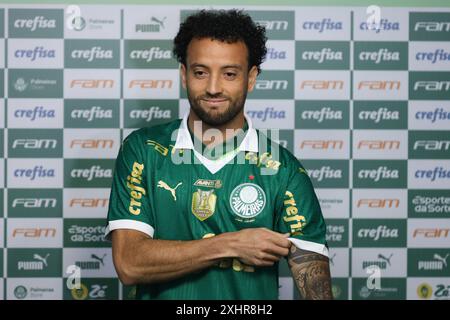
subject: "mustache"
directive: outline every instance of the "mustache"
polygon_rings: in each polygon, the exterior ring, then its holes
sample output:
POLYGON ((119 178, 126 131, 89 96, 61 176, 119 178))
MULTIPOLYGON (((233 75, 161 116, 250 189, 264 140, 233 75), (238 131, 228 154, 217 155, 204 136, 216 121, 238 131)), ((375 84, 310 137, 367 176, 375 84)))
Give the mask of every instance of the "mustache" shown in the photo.
POLYGON ((209 99, 224 99, 229 100, 229 97, 227 96, 225 96, 221 94, 212 95, 210 94, 204 94, 206 95, 202 95, 197 98, 198 100, 209 99))

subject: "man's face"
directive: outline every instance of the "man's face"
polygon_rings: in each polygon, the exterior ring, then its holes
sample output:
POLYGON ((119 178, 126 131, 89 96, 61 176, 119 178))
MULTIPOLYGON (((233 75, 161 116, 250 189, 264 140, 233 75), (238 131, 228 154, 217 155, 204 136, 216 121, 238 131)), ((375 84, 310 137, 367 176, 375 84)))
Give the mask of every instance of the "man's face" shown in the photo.
POLYGON ((256 80, 257 73, 257 69, 254 65, 248 72, 248 53, 246 45, 241 41, 234 43, 228 43, 208 38, 193 39, 187 49, 186 67, 182 64, 181 69, 182 85, 186 89, 191 108, 197 117, 205 123, 211 126, 218 126, 226 124, 236 117, 243 109, 246 97, 248 91, 252 91, 256 80))

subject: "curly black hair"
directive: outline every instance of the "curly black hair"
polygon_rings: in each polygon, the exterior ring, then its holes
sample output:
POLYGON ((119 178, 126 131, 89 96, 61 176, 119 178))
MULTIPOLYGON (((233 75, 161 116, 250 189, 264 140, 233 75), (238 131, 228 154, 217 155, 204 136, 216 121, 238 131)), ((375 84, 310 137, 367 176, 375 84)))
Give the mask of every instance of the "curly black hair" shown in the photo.
POLYGON ((173 52, 179 62, 186 65, 187 48, 191 40, 194 38, 200 39, 205 38, 210 38, 229 43, 234 43, 240 41, 245 43, 248 50, 248 67, 256 66, 259 74, 261 71, 260 66, 265 58, 267 52, 266 43, 267 39, 264 27, 254 23, 250 16, 241 10, 231 9, 233 10, 201 10, 187 17, 185 21, 181 23, 179 31, 174 40, 174 47, 173 52))

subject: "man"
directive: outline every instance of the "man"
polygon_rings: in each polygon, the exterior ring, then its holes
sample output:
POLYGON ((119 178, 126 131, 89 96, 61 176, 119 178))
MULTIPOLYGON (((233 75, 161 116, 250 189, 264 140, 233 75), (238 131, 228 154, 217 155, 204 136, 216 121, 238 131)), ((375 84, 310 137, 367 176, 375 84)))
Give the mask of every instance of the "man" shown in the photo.
POLYGON ((261 63, 266 53, 264 28, 255 25, 249 16, 239 11, 201 11, 187 18, 175 39, 174 52, 181 64, 182 85, 186 89, 191 109, 184 119, 151 128, 144 128, 130 134, 123 143, 117 159, 110 200, 107 235, 112 238, 113 260, 120 279, 126 285, 137 284, 137 299, 278 299, 278 261, 286 256, 301 296, 306 299, 331 299, 331 291, 328 255, 325 238, 325 223, 309 177, 297 159, 285 149, 280 149, 278 160, 271 156, 275 145, 253 128, 250 119, 243 114, 247 92, 253 90, 261 63), (261 148, 268 144, 267 151, 261 148))

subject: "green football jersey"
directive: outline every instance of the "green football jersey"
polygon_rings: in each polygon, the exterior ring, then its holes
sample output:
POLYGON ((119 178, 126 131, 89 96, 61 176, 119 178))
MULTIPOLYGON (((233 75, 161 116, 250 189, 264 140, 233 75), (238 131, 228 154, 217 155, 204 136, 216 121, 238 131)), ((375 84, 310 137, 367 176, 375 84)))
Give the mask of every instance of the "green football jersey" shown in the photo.
MULTIPOLYGON (((320 206, 307 173, 296 158, 287 150, 272 141, 252 127, 251 120, 246 116, 247 129, 233 149, 219 157, 207 157, 195 146, 187 125, 187 115, 181 120, 176 120, 166 124, 134 131, 123 142, 117 158, 111 191, 106 234, 116 229, 136 229, 156 239, 190 241, 249 228, 266 228, 282 233, 290 233, 290 241, 299 248, 327 255, 326 228, 320 206)), ((230 258, 222 261, 217 265, 172 281, 150 285, 142 284, 137 286, 137 299, 278 299, 278 264, 271 267, 257 267, 245 265, 237 259, 230 258)))

